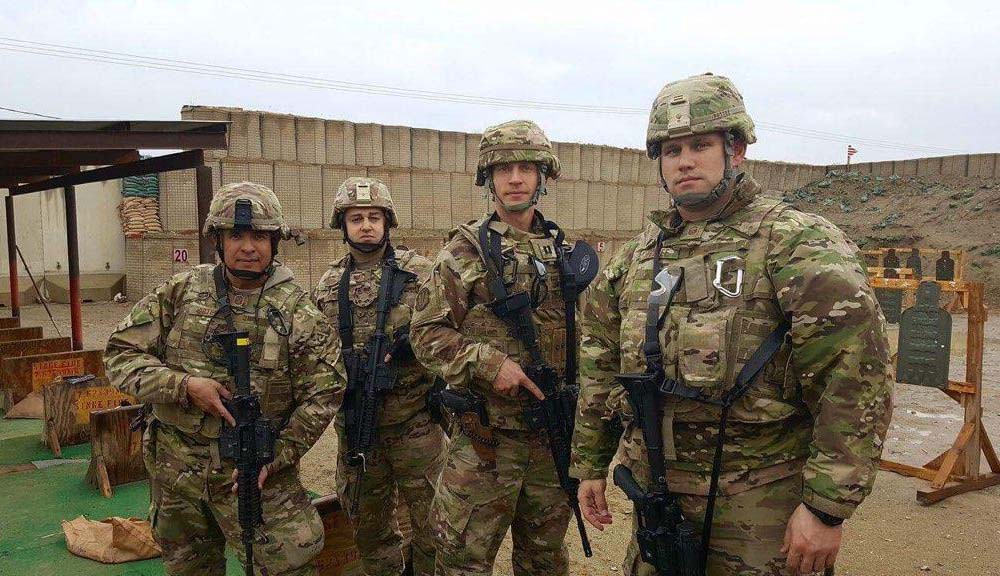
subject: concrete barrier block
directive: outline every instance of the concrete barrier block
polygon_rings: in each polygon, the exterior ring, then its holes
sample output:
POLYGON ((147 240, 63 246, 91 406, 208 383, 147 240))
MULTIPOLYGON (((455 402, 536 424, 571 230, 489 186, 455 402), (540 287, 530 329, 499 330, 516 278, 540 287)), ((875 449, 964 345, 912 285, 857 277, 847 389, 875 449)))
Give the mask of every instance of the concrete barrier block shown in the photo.
POLYGON ((621 149, 608 146, 601 146, 600 160, 601 164, 600 173, 600 179, 607 183, 617 183, 619 179, 621 159, 621 149))
POLYGON ((382 132, 383 136, 383 159, 386 166, 399 167, 411 167, 411 134, 410 128, 399 126, 383 126, 382 132))
POLYGON ((161 222, 165 230, 177 231, 197 229, 197 206, 195 172, 192 168, 187 170, 176 170, 159 174, 160 192, 159 198, 161 222))
POLYGON ((451 181, 450 174, 438 172, 432 174, 433 198, 433 228, 440 230, 448 230, 452 227, 452 223, 454 219, 452 214, 451 181))
POLYGON ((230 115, 229 149, 228 158, 261 158, 262 154, 261 141, 261 115, 256 112, 234 111, 230 115))
POLYGON ((294 242, 281 242, 278 259, 292 271, 298 284, 304 288, 311 289, 314 285, 311 275, 310 250, 310 242, 308 238, 303 238, 307 241, 301 246, 294 242))
MULTIPOLYGON (((572 188, 571 194, 573 201, 573 218, 574 228, 579 229, 584 229, 589 227, 590 214, 589 197, 589 189, 588 182, 580 180, 568 182, 572 188)), ((594 211, 599 212, 601 207, 595 200, 594 211)))
MULTIPOLYGON (((450 228, 477 218, 477 205, 475 198, 480 196, 479 191, 474 187, 472 175, 462 172, 450 173, 450 192, 452 220, 450 228)), ((464 147, 465 138, 463 134, 461 141, 464 147)), ((464 166, 464 154, 463 156, 463 168, 464 166)))
POLYGON ((250 180, 249 173, 249 165, 245 162, 241 162, 230 160, 223 160, 221 163, 221 180, 222 184, 231 184, 250 180))
POLYGON ((397 170, 390 172, 388 185, 392 194, 400 228, 413 228, 413 208, 414 202, 411 187, 411 175, 409 170, 397 170))
POLYGON ((481 134, 466 134, 466 154, 465 171, 468 173, 475 174, 478 160, 478 152, 481 139, 481 134))
POLYGON ((556 149, 556 153, 560 161, 561 169, 561 178, 565 180, 580 180, 581 152, 581 145, 573 143, 555 143, 556 149))
POLYGON ((969 159, 969 155, 956 155, 945 157, 941 159, 941 174, 943 175, 964 177, 968 175, 969 159))
POLYGON ((302 221, 299 172, 299 166, 295 164, 289 164, 278 162, 274 166, 274 185, 273 189, 281 204, 284 218, 287 225, 294 229, 302 229, 302 221))
POLYGON ((434 190, 432 174, 425 172, 414 172, 411 176, 411 185, 413 200, 413 228, 422 229, 434 229, 434 212, 435 208, 434 199, 434 190))
POLYGON ((581 145, 580 180, 595 181, 600 180, 601 170, 601 147, 587 144, 588 145, 581 145))
POLYGON ((621 151, 621 156, 618 182, 620 183, 637 184, 639 181, 640 166, 644 158, 638 151, 628 149, 621 151))
POLYGON ((440 170, 452 173, 460 173, 465 172, 466 147, 466 139, 464 133, 452 132, 439 132, 439 144, 440 158, 439 162, 440 170))
POLYGON ((903 160, 901 161, 894 161, 894 174, 901 176, 913 176, 917 175, 918 169, 918 160, 903 160))
POLYGON ((300 201, 302 224, 303 229, 316 229, 324 227, 324 203, 321 166, 317 165, 303 165, 299 167, 300 201))
POLYGON ((997 154, 977 154, 969 156, 969 176, 974 177, 994 177, 996 174, 996 160, 997 154))
POLYGON ((329 120, 325 122, 326 134, 326 163, 335 165, 352 166, 357 164, 355 136, 355 125, 349 122, 336 120, 329 120))
POLYGON ((892 161, 884 161, 882 162, 877 162, 872 164, 872 176, 880 176, 884 178, 892 175, 892 161))
MULTIPOLYGON (((323 226, 329 227, 333 214, 333 206, 337 191, 343 182, 352 175, 358 175, 351 170, 353 169, 329 165, 324 165, 321 169, 322 186, 323 226)), ((391 192, 395 199, 395 191, 390 189, 391 192)))
POLYGON ((436 130, 422 129, 412 129, 411 134, 412 142, 411 147, 412 163, 414 168, 418 168, 432 170, 440 170, 440 134, 436 130))
POLYGON ((274 160, 295 161, 297 157, 296 152, 296 140, 295 117, 286 115, 270 114, 263 114, 262 119, 262 149, 263 157, 274 160))
POLYGON ((917 176, 932 176, 941 174, 942 162, 942 157, 933 157, 931 158, 920 158, 916 160, 917 164, 917 176))
POLYGON ((379 166, 383 165, 383 157, 382 126, 377 124, 355 124, 355 145, 356 161, 358 165, 365 166, 379 166))
POLYGON ((300 117, 295 118, 296 128, 297 158, 299 162, 314 164, 321 164, 326 163, 325 121, 317 118, 305 118, 300 117))

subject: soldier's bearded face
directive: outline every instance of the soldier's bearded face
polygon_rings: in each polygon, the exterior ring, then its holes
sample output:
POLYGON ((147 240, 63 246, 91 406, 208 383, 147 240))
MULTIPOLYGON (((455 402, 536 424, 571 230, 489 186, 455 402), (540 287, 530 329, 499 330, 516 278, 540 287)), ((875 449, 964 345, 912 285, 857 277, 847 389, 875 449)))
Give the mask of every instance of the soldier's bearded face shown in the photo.
POLYGON ((352 242, 366 244, 378 244, 384 236, 385 232, 386 220, 384 211, 379 208, 355 208, 347 208, 344 215, 348 237, 352 242))
POLYGON ((258 230, 236 230, 230 229, 223 231, 222 237, 223 247, 223 256, 225 263, 230 269, 257 272, 263 272, 271 262, 272 256, 271 232, 258 230))
POLYGON ((504 205, 515 205, 530 201, 538 186, 540 174, 537 165, 532 162, 512 162, 494 166, 492 175, 496 197, 504 205))

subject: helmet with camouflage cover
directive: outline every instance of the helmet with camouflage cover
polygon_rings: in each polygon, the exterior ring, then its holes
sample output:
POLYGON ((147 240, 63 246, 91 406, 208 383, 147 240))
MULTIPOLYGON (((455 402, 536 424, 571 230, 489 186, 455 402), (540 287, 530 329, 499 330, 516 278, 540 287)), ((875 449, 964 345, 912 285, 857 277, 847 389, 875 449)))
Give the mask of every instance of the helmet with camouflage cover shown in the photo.
POLYGON ((552 144, 538 125, 528 120, 514 120, 490 127, 485 130, 480 143, 476 177, 476 186, 484 186, 490 175, 490 168, 499 164, 528 161, 539 164, 547 178, 558 179, 560 172, 560 162, 554 154, 552 144))
POLYGON ((666 140, 697 134, 724 132, 740 138, 748 145, 756 141, 753 121, 747 113, 741 95, 731 80, 725 77, 706 73, 666 84, 655 99, 650 113, 646 139, 647 153, 652 160, 659 156, 661 143, 666 140))
POLYGON ((268 187, 247 181, 223 185, 213 197, 202 232, 206 236, 210 236, 219 230, 241 228, 277 232, 281 238, 289 239, 290 231, 284 220, 281 205, 275 193, 268 187))
POLYGON ((375 178, 361 177, 351 177, 342 183, 338 189, 334 202, 333 214, 330 224, 331 228, 338 229, 343 226, 345 213, 350 208, 374 207, 384 209, 390 228, 397 227, 398 223, 391 196, 388 187, 381 181, 375 178))

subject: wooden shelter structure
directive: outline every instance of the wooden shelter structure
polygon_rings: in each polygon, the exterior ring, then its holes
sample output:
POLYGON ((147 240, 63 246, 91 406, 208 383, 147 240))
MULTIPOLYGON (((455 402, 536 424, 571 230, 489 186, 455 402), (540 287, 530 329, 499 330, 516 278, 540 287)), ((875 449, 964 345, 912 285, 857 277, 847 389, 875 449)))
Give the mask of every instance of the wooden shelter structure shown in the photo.
MULTIPOLYGON (((19 317, 18 260, 13 202, 17 196, 62 187, 65 202, 72 346, 73 350, 83 349, 75 185, 183 169, 196 169, 199 226, 203 224, 212 196, 211 169, 204 165, 204 149, 223 149, 227 147, 228 122, 186 121, 77 121, 55 120, 0 120, 0 187, 9 190, 5 200, 12 317, 19 317), (181 151, 145 159, 140 158, 139 149, 181 151)), ((200 247, 200 262, 210 262, 213 258, 212 246, 203 241, 200 247)))

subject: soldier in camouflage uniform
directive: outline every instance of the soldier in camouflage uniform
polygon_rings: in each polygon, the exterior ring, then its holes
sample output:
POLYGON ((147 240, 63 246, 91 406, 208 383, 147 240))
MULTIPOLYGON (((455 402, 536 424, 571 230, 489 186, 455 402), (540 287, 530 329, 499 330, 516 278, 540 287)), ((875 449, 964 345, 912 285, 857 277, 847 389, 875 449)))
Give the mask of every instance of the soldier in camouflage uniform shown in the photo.
POLYGON ((323 548, 323 524, 298 478, 298 462, 329 424, 341 401, 346 384, 344 375, 336 371, 339 348, 327 319, 309 300, 308 293, 294 283, 291 271, 274 260, 279 240, 289 236, 278 200, 269 188, 248 182, 223 186, 213 199, 203 232, 215 241, 222 264, 199 266, 178 274, 137 303, 111 335, 105 353, 106 374, 121 389, 151 407, 151 419, 144 436, 144 457, 152 484, 151 522, 168 574, 225 574, 224 548, 227 541, 243 559, 234 487, 234 463, 220 457, 218 437, 224 422, 235 423, 221 401, 234 393, 222 352, 210 337, 227 330, 224 310, 220 306, 214 273, 227 289, 235 329, 248 331, 252 344, 251 369, 253 390, 259 395, 263 416, 276 424, 275 460, 261 471, 263 522, 255 546, 255 566, 259 574, 313 574, 310 561, 323 548))
POLYGON ((369 576, 398 576, 404 572, 403 542, 396 520, 398 498, 404 500, 408 508, 412 533, 410 552, 414 576, 432 576, 434 568, 433 535, 427 524, 434 488, 444 460, 446 441, 442 428, 431 417, 427 404, 428 393, 433 385, 433 377, 414 358, 408 344, 408 332, 418 287, 428 276, 431 264, 428 259, 410 250, 394 249, 389 240, 389 229, 398 225, 391 196, 385 184, 377 179, 353 177, 339 187, 334 203, 331 227, 342 230, 349 252, 334 263, 319 281, 312 294, 315 304, 338 326, 341 305, 350 306, 354 349, 360 354, 376 328, 376 307, 382 275, 382 265, 388 256, 393 258, 400 269, 415 274, 413 280, 406 283, 400 302, 390 310, 385 329, 393 338, 391 365, 395 370, 396 381, 392 390, 385 395, 378 412, 376 447, 366 458, 360 486, 356 486, 358 467, 348 465, 343 412, 334 418, 340 445, 336 487, 348 510, 357 505, 358 517, 354 518, 355 542, 360 552, 365 572, 369 576), (347 278, 349 303, 338 300, 342 282, 347 278))
POLYGON ((494 201, 495 213, 456 228, 433 264, 430 280, 419 289, 412 327, 413 348, 419 360, 446 380, 450 389, 474 393, 487 404, 488 425, 475 430, 464 424, 452 440, 431 513, 437 547, 437 574, 445 576, 490 575, 499 547, 510 527, 513 538, 513 569, 515 575, 566 575, 567 555, 563 541, 571 511, 560 488, 544 432, 529 430, 521 412, 532 395, 543 398, 536 385, 525 375, 519 363, 529 360, 524 345, 509 334, 506 324, 488 306, 495 300, 488 286, 488 274, 479 237, 481 225, 488 226, 488 233, 502 248, 502 279, 512 293, 525 291, 533 296, 534 317, 542 354, 550 366, 562 367, 566 351, 566 326, 553 238, 535 204, 544 192, 546 179, 559 177, 559 163, 545 134, 531 121, 513 121, 487 128, 480 143, 476 183, 489 188, 494 201))
MULTIPOLYGON (((653 104, 647 135, 648 156, 659 160, 661 184, 674 201, 671 210, 652 212, 643 231, 624 245, 606 265, 587 302, 581 358, 581 393, 574 437, 572 474, 583 480, 578 497, 588 519, 598 529, 612 521, 604 495, 609 464, 616 453, 648 487, 649 469, 643 438, 615 375, 645 371, 645 325, 655 257, 665 269, 684 276, 670 310, 661 312, 658 331, 664 372, 706 400, 718 400, 733 387, 736 375, 765 338, 784 321, 791 329, 750 389, 730 410, 707 566, 709 575, 741 575, 806 574, 832 567, 840 546, 841 526, 871 490, 891 411, 891 384, 885 322, 854 244, 826 219, 797 210, 762 193, 760 185, 740 169, 747 145, 755 141, 753 124, 734 85, 724 77, 705 74, 665 85, 653 104), (621 445, 613 423, 618 416, 626 423, 621 445)), ((665 394, 660 398, 669 490, 678 495, 684 513, 699 528, 704 518, 721 408, 704 402, 665 394)), ((653 567, 638 560, 634 538, 624 566, 626 574, 655 574, 653 567)))

